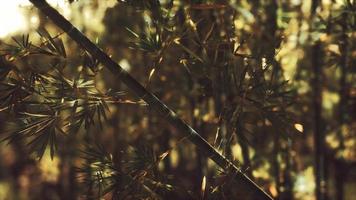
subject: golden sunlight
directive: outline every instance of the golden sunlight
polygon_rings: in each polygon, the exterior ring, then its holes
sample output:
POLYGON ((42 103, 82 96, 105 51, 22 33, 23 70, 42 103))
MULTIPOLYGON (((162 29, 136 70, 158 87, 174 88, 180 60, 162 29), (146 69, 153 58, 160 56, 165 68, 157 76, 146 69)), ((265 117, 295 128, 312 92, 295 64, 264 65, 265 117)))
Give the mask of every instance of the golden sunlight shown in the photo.
MULTIPOLYGON (((38 26, 38 16, 32 16, 28 20, 25 14, 28 7, 26 7, 32 4, 27 0, 12 0, 10 1, 2 2, 0 9, 0 38, 4 38, 8 37, 13 34, 21 32, 28 31, 31 26, 38 26)), ((48 2, 54 6, 63 10, 66 15, 69 11, 69 5, 66 1, 62 0, 48 0, 48 2)))
POLYGON ((13 33, 26 30, 27 28, 26 20, 20 9, 19 5, 21 1, 17 0, 11 0, 13 1, 9 1, 3 2, 3 4, 0 8, 0 28, 1 26, 0 33, 0 38, 3 38, 13 33))

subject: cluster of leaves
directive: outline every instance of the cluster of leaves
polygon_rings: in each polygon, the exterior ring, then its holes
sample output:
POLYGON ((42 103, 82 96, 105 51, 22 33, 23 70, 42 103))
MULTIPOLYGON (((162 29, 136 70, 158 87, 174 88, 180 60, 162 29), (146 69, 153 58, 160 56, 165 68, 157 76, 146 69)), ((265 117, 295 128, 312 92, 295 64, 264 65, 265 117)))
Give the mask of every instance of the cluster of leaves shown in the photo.
MULTIPOLYGON (((113 160, 113 156, 101 145, 88 145, 83 152, 83 156, 84 164, 78 168, 79 179, 87 186, 87 189, 93 193, 94 197, 99 198, 105 196, 111 196, 112 199, 162 199, 162 195, 173 192, 178 189, 171 185, 163 182, 160 177, 162 176, 157 170, 159 162, 164 159, 163 154, 159 157, 149 145, 140 145, 136 147, 131 147, 125 154, 122 154, 121 163, 118 163, 113 160)), ((87 192, 87 197, 90 192, 87 192)))
POLYGON ((131 146, 129 149, 121 154, 121 162, 117 163, 114 159, 112 154, 108 152, 104 146, 98 145, 87 145, 82 152, 83 164, 77 170, 79 180, 86 188, 85 196, 88 198, 101 198, 103 197, 113 199, 164 199, 168 198, 179 199, 195 199, 204 198, 213 200, 227 198, 223 195, 228 191, 233 192, 229 186, 234 183, 234 173, 228 172, 220 171, 217 176, 210 178, 203 177, 200 194, 195 194, 189 190, 170 183, 172 179, 158 170, 160 162, 168 156, 170 150, 161 154, 157 154, 152 147, 146 144, 141 144, 136 147, 131 146))
POLYGON ((52 37, 46 30, 38 31, 42 42, 38 47, 31 43, 28 36, 23 36, 20 40, 13 37, 14 45, 8 45, 1 57, 1 65, 0 110, 11 116, 16 126, 9 125, 6 134, 2 135, 3 140, 11 142, 20 139, 26 142, 29 147, 30 152, 35 153, 40 159, 43 155, 48 145, 52 158, 56 149, 56 139, 58 135, 65 136, 71 133, 76 132, 83 126, 87 129, 91 126, 97 123, 101 124, 102 121, 107 118, 106 114, 109 110, 108 103, 119 103, 123 101, 119 98, 123 93, 110 91, 103 93, 96 88, 94 76, 99 72, 98 62, 85 52, 82 53, 83 61, 82 66, 78 68, 68 69, 67 64, 67 55, 62 40, 57 36, 52 37), (74 77, 66 77, 63 70, 81 70, 74 77))

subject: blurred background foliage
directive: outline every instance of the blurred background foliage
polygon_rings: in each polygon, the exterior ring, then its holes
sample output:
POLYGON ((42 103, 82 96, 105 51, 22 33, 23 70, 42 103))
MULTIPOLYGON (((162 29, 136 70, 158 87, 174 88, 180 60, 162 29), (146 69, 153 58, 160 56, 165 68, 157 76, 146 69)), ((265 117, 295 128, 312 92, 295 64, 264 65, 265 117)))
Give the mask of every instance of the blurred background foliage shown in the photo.
MULTIPOLYGON (((52 5, 148 89, 174 110, 220 152, 240 167, 242 171, 276 199, 350 199, 355 196, 356 164, 355 134, 356 92, 355 68, 356 52, 356 2, 352 0, 327 0, 323 1, 277 0, 250 1, 222 0, 159 0, 79 0, 75 1, 51 0, 52 5)), ((144 102, 126 91, 126 87, 88 53, 80 48, 27 1, 13 0, 0 3, 0 44, 1 48, 0 71, 0 152, 0 200, 15 199, 231 199, 244 199, 243 193, 232 179, 230 174, 221 170, 175 130, 152 112, 144 102)))

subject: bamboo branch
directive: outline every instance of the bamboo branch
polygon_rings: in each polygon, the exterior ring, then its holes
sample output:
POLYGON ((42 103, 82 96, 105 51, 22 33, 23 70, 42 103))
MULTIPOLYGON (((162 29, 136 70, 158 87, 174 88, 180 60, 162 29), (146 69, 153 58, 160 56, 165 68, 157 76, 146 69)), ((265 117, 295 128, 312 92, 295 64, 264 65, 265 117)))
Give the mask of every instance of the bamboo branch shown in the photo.
POLYGON ((69 35, 73 40, 97 59, 114 74, 115 74, 117 78, 127 85, 130 91, 142 99, 155 111, 171 125, 177 129, 188 138, 191 142, 197 146, 199 150, 213 160, 214 162, 225 170, 231 172, 235 175, 235 179, 237 183, 242 188, 239 188, 247 194, 243 199, 264 200, 271 200, 272 198, 266 193, 243 173, 242 173, 240 169, 222 155, 203 138, 192 128, 185 122, 177 116, 177 114, 160 101, 155 95, 148 91, 127 72, 98 47, 85 36, 56 10, 52 7, 44 0, 29 0, 31 3, 52 20, 55 25, 56 25, 69 35))

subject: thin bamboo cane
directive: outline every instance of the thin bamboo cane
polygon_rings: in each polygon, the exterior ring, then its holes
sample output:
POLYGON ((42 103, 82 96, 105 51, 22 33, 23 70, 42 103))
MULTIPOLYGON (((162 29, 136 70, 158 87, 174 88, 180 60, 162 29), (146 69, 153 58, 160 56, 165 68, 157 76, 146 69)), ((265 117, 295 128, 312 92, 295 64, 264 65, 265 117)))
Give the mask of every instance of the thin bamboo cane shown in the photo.
POLYGON ((126 84, 130 91, 142 99, 155 111, 171 125, 173 126, 186 136, 187 136, 190 141, 197 146, 199 150, 213 160, 214 162, 225 170, 231 172, 235 175, 236 182, 241 186, 241 190, 245 192, 246 196, 241 199, 266 200, 271 200, 272 198, 250 179, 237 167, 222 155, 203 138, 192 128, 188 124, 178 117, 176 113, 169 108, 155 96, 155 95, 148 91, 127 72, 98 47, 93 43, 57 11, 44 0, 28 0, 48 17, 60 28, 70 36, 73 40, 97 59, 123 82, 126 84))

